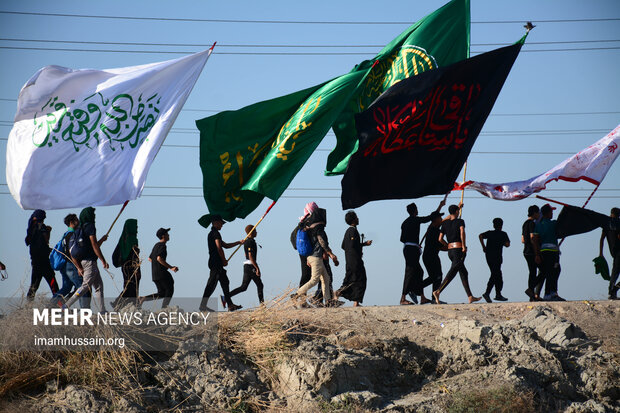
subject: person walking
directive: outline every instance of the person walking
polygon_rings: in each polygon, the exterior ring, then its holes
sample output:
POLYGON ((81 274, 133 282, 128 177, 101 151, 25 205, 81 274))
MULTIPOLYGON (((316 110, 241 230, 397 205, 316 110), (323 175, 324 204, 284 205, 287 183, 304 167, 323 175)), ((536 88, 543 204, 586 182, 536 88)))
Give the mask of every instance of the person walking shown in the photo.
POLYGON ((346 271, 342 286, 335 292, 336 299, 343 297, 348 300, 354 302, 353 307, 359 307, 363 300, 367 284, 367 275, 362 257, 363 253, 362 250, 364 246, 371 246, 372 240, 363 241, 360 237, 357 227, 359 224, 359 219, 354 211, 348 211, 345 215, 345 221, 349 226, 344 235, 341 247, 345 252, 346 271))
POLYGON ((99 305, 100 312, 104 313, 107 312, 104 301, 103 282, 97 264, 97 259, 101 260, 104 269, 110 268, 102 253, 100 248, 101 244, 107 240, 107 235, 105 235, 98 240, 96 235, 95 216, 95 208, 91 207, 87 207, 82 210, 79 217, 80 223, 80 227, 73 236, 72 244, 75 242, 78 246, 82 246, 81 256, 76 257, 72 256, 73 261, 78 271, 78 274, 82 276, 82 284, 65 304, 68 308, 88 291, 94 291, 99 305))
POLYGON ((487 263, 491 272, 485 293, 482 296, 488 304, 492 302, 490 295, 491 291, 495 286, 495 300, 500 301, 507 301, 508 299, 501 294, 503 286, 503 280, 501 268, 503 260, 502 251, 503 247, 510 247, 510 241, 506 232, 502 231, 504 221, 500 218, 494 218, 492 222, 494 230, 479 234, 479 240, 486 258, 487 263), (486 239, 486 246, 484 242, 486 239))
POLYGON ((469 303, 479 301, 482 297, 475 297, 471 292, 468 280, 468 272, 465 266, 464 261, 466 257, 467 249, 466 243, 465 224, 464 220, 458 218, 459 212, 463 205, 462 203, 458 205, 449 205, 449 217, 442 225, 440 231, 439 240, 448 250, 448 255, 452 263, 451 267, 448 271, 439 289, 434 291, 433 296, 438 303, 439 299, 441 293, 453 279, 459 273, 465 291, 468 297, 469 303))
MULTIPOLYGON (((162 309, 168 306, 174 293, 174 279, 169 271, 178 272, 179 268, 168 263, 167 260, 167 244, 170 239, 169 232, 171 228, 159 228, 156 233, 156 237, 160 240, 154 246, 148 260, 152 263, 152 279, 158 289, 156 293, 145 296, 139 298, 138 304, 141 305, 145 302, 163 298, 162 305, 162 309)), ((137 222, 136 224, 136 232, 137 230, 137 222)), ((131 257, 131 252, 128 256, 131 257)))
MULTIPOLYGON (((610 279, 608 293, 608 299, 613 300, 618 300, 617 292, 620 288, 620 282, 616 284, 617 283, 620 271, 620 230, 616 229, 603 229, 600 240, 599 256, 603 257, 603 247, 606 239, 613 262, 610 274, 610 279)), ((617 220, 620 216, 620 208, 615 207, 611 209, 610 217, 617 220)))
MULTIPOLYGON (((52 301, 56 302, 60 299, 60 304, 64 303, 71 295, 73 289, 77 290, 82 285, 82 280, 78 273, 77 267, 70 258, 69 243, 75 232, 75 230, 79 225, 79 220, 76 214, 69 214, 63 219, 67 229, 61 240, 61 247, 58 252, 65 257, 65 263, 59 270, 61 274, 63 283, 61 288, 54 296, 52 301)), ((81 309, 90 307, 90 295, 86 296, 82 295, 79 300, 81 309)))
POLYGON ((523 254, 527 264, 528 270, 528 287, 525 291, 525 293, 529 298, 530 301, 542 301, 539 295, 544 281, 544 275, 538 271, 539 267, 535 260, 535 253, 532 241, 536 223, 540 220, 540 211, 538 205, 531 205, 528 209, 528 217, 522 226, 522 236, 521 240, 523 244, 523 254))
POLYGON ((231 248, 244 243, 244 241, 238 241, 231 243, 223 242, 220 232, 225 222, 220 215, 213 215, 211 225, 212 229, 208 235, 208 245, 209 259, 208 264, 210 271, 210 275, 204 290, 203 297, 199 307, 199 311, 212 311, 207 307, 209 298, 210 298, 219 282, 223 292, 221 299, 224 308, 228 307, 228 311, 235 311, 242 308, 242 306, 234 304, 231 299, 229 289, 229 281, 226 271, 224 267, 228 265, 223 249, 231 248))
POLYGON ((51 266, 49 259, 51 249, 49 246, 50 233, 52 228, 44 224, 46 216, 46 212, 37 208, 31 215, 28 222, 27 233, 25 240, 26 244, 29 248, 32 269, 31 276, 31 283, 27 295, 28 300, 32 301, 40 285, 41 280, 44 278, 48 284, 53 295, 57 293, 59 289, 58 284, 56 280, 54 271, 51 266))
MULTIPOLYGON (((409 217, 404 220, 401 226, 401 233, 400 240, 403 245, 403 253, 405 260, 405 272, 402 292, 400 302, 401 305, 409 305, 414 304, 405 297, 409 294, 415 302, 417 300, 416 296, 421 296, 421 304, 429 303, 432 301, 423 296, 423 277, 424 273, 419 261, 420 261, 422 248, 419 244, 420 224, 432 221, 430 216, 419 217, 416 203, 412 203, 407 206, 407 210, 409 217)), ((436 210, 437 213, 445 204, 445 201, 442 200, 436 210)))
POLYGON ((549 204, 545 204, 540 210, 542 218, 535 226, 533 241, 535 256, 535 262, 540 266, 540 270, 545 281, 545 294, 543 298, 546 301, 567 301, 558 295, 558 281, 561 270, 559 258, 560 254, 557 236, 557 220, 552 220, 554 207, 549 204))
POLYGON ((231 298, 236 295, 247 290, 249 284, 253 281, 257 288, 258 297, 260 305, 264 303, 264 298, 263 291, 264 287, 261 278, 261 272, 257 262, 257 245, 255 239, 257 235, 256 228, 252 225, 247 225, 244 230, 248 236, 243 245, 246 259, 243 266, 243 278, 241 286, 229 292, 231 298))
POLYGON ((137 304, 139 295, 139 283, 141 278, 140 261, 140 252, 137 235, 138 231, 138 224, 136 219, 127 219, 113 255, 119 261, 115 265, 119 265, 123 275, 123 289, 119 295, 112 304, 115 309, 120 308, 127 303, 132 303, 137 304))
MULTIPOLYGON (((439 255, 439 251, 447 251, 447 248, 439 242, 440 228, 443 221, 443 213, 434 210, 430 215, 431 221, 425 235, 425 241, 422 259, 428 275, 422 282, 422 295, 424 288, 432 284, 432 292, 440 288, 442 280, 442 275, 441 261, 439 255)), ((438 302, 433 296, 432 304, 445 304, 445 302, 438 302)))
POLYGON ((331 277, 324 263, 324 254, 331 258, 335 266, 339 265, 338 259, 329 246, 325 231, 326 219, 326 213, 325 209, 319 208, 313 203, 305 205, 304 214, 300 219, 303 227, 299 229, 304 231, 308 234, 312 249, 311 255, 307 257, 307 262, 311 269, 311 278, 306 284, 302 285, 292 297, 295 300, 305 299, 308 290, 321 282, 323 299, 326 306, 335 306, 339 303, 333 299, 333 292, 331 286, 331 277), (314 209, 310 204, 314 204, 314 209))

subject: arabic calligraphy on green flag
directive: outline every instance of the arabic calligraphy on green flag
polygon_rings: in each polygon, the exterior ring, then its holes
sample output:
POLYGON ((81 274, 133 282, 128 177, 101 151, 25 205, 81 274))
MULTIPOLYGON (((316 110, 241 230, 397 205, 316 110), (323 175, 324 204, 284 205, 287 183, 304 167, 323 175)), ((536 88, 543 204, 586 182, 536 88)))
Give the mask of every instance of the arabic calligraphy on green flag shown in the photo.
MULTIPOLYGON (((227 220, 245 217, 257 207, 265 196, 275 201, 279 198, 331 128, 337 132, 338 143, 328 160, 328 172, 334 175, 345 171, 348 158, 356 147, 355 130, 353 115, 366 107, 387 88, 402 79, 442 65, 465 59, 469 53, 469 0, 454 0, 409 28, 389 44, 374 59, 361 62, 350 72, 322 84, 284 96, 254 104, 236 111, 228 111, 196 121, 200 134, 200 163, 203 174, 204 198, 211 214, 218 214, 227 220)), ((198 221, 205 227, 210 223, 210 215, 205 215, 198 221)))

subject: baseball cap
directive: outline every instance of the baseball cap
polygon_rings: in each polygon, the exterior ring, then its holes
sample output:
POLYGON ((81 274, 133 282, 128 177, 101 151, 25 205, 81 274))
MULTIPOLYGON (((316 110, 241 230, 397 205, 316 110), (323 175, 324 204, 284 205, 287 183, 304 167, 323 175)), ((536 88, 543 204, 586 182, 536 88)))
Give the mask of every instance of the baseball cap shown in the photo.
POLYGON ((157 238, 160 239, 166 234, 170 231, 171 228, 159 228, 156 233, 157 238))

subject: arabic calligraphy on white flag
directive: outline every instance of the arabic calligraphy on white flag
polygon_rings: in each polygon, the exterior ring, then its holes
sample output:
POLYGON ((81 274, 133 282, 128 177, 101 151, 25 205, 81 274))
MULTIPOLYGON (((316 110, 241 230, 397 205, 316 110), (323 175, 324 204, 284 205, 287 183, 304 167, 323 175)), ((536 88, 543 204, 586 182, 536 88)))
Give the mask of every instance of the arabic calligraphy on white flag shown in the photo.
POLYGON ((134 200, 141 194, 149 168, 200 74, 212 50, 205 51, 173 60, 131 67, 100 70, 48 66, 41 69, 25 83, 19 95, 14 123, 8 139, 6 176, 10 192, 23 209, 55 209, 122 204, 127 200, 134 200))

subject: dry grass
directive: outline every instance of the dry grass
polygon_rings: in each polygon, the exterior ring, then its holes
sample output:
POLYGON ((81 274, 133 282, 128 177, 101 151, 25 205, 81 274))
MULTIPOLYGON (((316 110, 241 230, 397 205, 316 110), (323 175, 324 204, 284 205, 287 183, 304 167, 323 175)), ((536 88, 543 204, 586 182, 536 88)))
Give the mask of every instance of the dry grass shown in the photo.
POLYGON ((272 370, 276 361, 290 354, 295 343, 293 336, 318 336, 325 337, 343 328, 326 317, 323 309, 300 311, 296 308, 296 304, 288 298, 292 291, 287 291, 269 303, 252 311, 246 311, 224 314, 218 317, 220 346, 243 356, 272 378, 272 370))
POLYGON ((533 392, 524 391, 520 391, 508 385, 504 385, 499 387, 474 390, 462 391, 452 394, 445 402, 445 410, 449 413, 530 413, 538 411, 535 405, 533 392))

